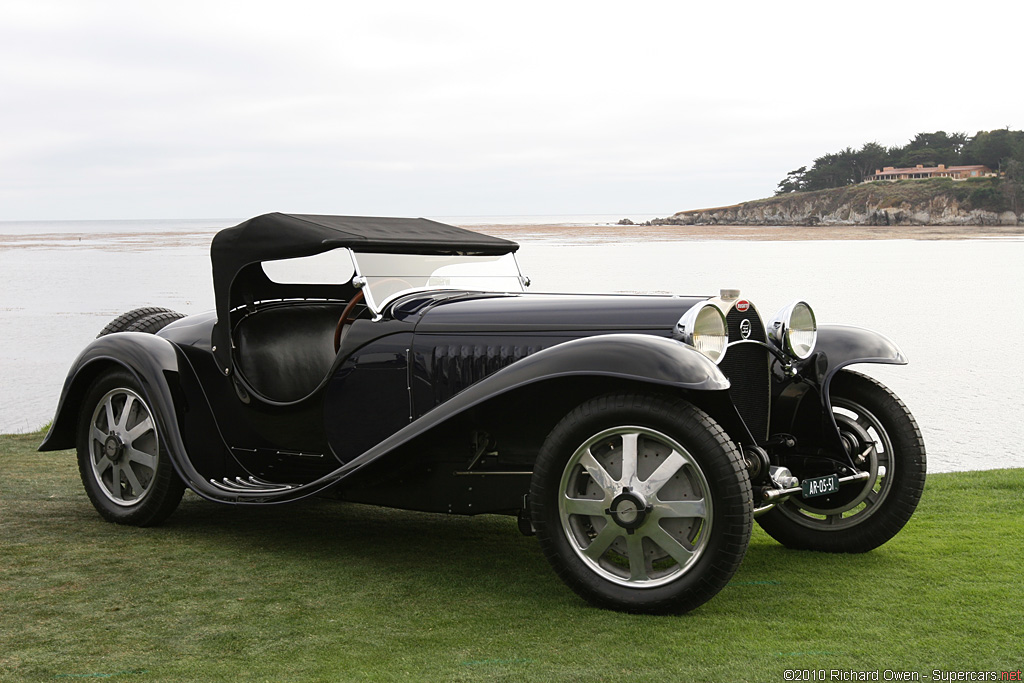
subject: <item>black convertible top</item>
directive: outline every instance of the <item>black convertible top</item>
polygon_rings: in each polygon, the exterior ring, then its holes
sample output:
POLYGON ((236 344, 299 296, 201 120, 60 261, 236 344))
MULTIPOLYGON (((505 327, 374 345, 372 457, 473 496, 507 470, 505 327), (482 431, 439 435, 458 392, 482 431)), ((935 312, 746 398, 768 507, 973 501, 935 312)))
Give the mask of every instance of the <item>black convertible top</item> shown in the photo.
POLYGON ((448 255, 459 254, 482 255, 499 255, 516 251, 519 245, 514 242, 489 236, 423 218, 364 217, 270 213, 250 219, 234 227, 220 231, 214 238, 211 253, 215 270, 230 263, 263 261, 312 255, 340 247, 346 247, 359 252, 448 255))
POLYGON ((231 286, 240 272, 252 264, 265 261, 311 256, 337 248, 348 248, 356 252, 438 255, 500 255, 514 252, 519 248, 517 243, 422 218, 368 217, 269 213, 251 219, 216 233, 211 246, 214 291, 218 322, 214 330, 213 344, 222 369, 226 367, 230 338, 228 329, 231 309, 237 302, 232 301, 231 286))

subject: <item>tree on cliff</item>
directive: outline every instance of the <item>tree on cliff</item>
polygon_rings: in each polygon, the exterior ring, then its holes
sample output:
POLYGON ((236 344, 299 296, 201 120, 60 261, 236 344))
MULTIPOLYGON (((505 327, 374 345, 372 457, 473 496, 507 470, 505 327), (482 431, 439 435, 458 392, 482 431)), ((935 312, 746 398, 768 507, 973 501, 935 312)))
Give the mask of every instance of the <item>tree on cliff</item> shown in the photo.
POLYGON ((963 133, 954 133, 950 135, 943 131, 938 131, 934 133, 918 133, 905 147, 895 147, 890 150, 886 165, 901 167, 913 167, 919 164, 926 166, 936 166, 941 163, 950 166, 959 164, 961 159, 961 153, 967 142, 967 135, 963 133))
POLYGON ((1008 129, 999 129, 991 131, 979 131, 965 146, 963 152, 963 163, 968 164, 982 164, 994 169, 999 169, 1002 163, 1012 159, 1024 162, 1024 131, 1012 131, 1008 129))
POLYGON ((804 187, 807 169, 806 165, 789 172, 786 178, 779 183, 775 194, 778 195, 799 191, 804 187))
POLYGON ((805 177, 809 189, 824 189, 844 186, 855 182, 857 163, 857 152, 848 146, 839 152, 832 154, 827 154, 815 160, 814 164, 805 177))
POLYGON ((1010 159, 1004 165, 1003 170, 1004 174, 1000 184, 1004 196, 1011 210, 1018 217, 1024 209, 1024 163, 1016 159, 1010 159))
POLYGON ((809 171, 806 165, 788 173, 786 179, 780 182, 776 191, 776 195, 786 194, 791 192, 816 190, 840 187, 861 182, 886 160, 888 151, 875 141, 863 145, 859 151, 849 147, 836 153, 823 155, 815 160, 809 171))
POLYGON ((865 178, 884 167, 889 156, 888 150, 877 142, 869 142, 864 145, 858 153, 857 158, 858 174, 854 181, 856 183, 863 182, 865 178))
POLYGON ((887 166, 904 167, 968 164, 982 164, 996 170, 1012 159, 1024 163, 1024 131, 1007 130, 980 131, 972 137, 960 132, 949 134, 942 130, 931 133, 919 133, 904 146, 895 146, 887 149, 876 142, 867 143, 858 150, 848 147, 838 152, 817 157, 809 169, 805 166, 788 173, 786 178, 778 184, 776 195, 838 187, 859 183, 876 170, 887 166))

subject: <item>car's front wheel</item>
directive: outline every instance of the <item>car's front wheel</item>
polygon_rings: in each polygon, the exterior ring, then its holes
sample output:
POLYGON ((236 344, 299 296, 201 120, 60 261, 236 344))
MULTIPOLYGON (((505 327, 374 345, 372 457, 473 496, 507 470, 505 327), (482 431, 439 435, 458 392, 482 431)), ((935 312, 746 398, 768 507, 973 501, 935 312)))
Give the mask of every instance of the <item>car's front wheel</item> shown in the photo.
POLYGON ((804 500, 797 495, 758 518, 758 522, 769 535, 790 548, 834 552, 866 552, 884 544, 903 528, 915 510, 923 491, 926 477, 926 454, 922 435, 912 415, 902 400, 880 382, 859 373, 843 370, 831 381, 830 398, 837 425, 844 440, 854 453, 868 453, 859 467, 871 475, 864 481, 844 485, 837 494, 804 500))
POLYGON ((89 498, 99 513, 108 521, 139 526, 148 526, 160 523, 176 509, 183 495, 184 484, 175 471, 162 444, 154 415, 137 380, 128 371, 118 370, 100 376, 91 387, 85 400, 79 426, 77 451, 80 475, 89 498))
POLYGON ((682 400, 642 394, 615 394, 592 399, 568 414, 548 436, 539 455, 530 489, 531 518, 544 554, 564 583, 594 605, 632 612, 662 613, 690 611, 707 601, 726 585, 741 563, 748 544, 752 525, 751 485, 738 450, 721 428, 704 412, 682 400))

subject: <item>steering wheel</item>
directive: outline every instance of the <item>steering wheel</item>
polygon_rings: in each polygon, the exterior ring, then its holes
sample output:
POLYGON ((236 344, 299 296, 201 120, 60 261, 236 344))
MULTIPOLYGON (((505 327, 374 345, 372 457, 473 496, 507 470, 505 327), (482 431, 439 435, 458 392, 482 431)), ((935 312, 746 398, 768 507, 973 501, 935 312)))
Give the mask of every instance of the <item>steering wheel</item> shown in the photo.
POLYGON ((336 354, 339 351, 343 332, 345 326, 351 324, 355 319, 353 312, 356 306, 364 300, 364 291, 360 288, 346 306, 339 319, 334 334, 334 349, 336 354))
MULTIPOLYGON (((335 330, 334 339, 334 348, 336 354, 340 349, 341 342, 344 327, 354 322, 355 318, 353 312, 356 306, 364 300, 364 289, 359 289, 344 309, 340 317, 335 330)), ((375 286, 379 286, 390 283, 400 283, 407 288, 412 288, 412 284, 403 278, 387 278, 379 281, 375 286)))

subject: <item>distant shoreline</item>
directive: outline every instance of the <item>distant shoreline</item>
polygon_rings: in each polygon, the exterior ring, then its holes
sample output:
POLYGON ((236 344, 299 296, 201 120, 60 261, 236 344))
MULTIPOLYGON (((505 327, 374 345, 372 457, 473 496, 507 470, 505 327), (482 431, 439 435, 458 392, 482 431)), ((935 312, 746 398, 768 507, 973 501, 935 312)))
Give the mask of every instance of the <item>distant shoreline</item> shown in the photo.
POLYGON ((476 225, 465 227, 497 236, 522 241, 531 239, 548 240, 563 238, 567 235, 585 236, 585 242, 600 243, 627 240, 661 241, 692 240, 802 241, 839 240, 959 240, 982 239, 1024 239, 1024 226, 765 226, 711 225, 601 225, 568 227, 563 225, 476 225))
MULTIPOLYGON (((550 224, 495 224, 467 223, 459 227, 524 243, 535 242, 570 241, 580 245, 611 243, 626 241, 692 241, 715 240, 771 241, 920 240, 1024 239, 1024 225, 1018 226, 841 226, 837 225, 817 226, 686 225, 550 224)), ((140 232, 53 233, 0 235, 0 249, 23 248, 66 248, 73 245, 100 246, 116 251, 132 251, 149 247, 156 243, 164 247, 190 247, 207 248, 214 231, 140 232)))
POLYGON ((1022 226, 1024 218, 1017 203, 1011 200, 1001 180, 993 177, 960 179, 938 178, 867 182, 828 189, 792 192, 722 207, 681 211, 668 217, 649 221, 654 224, 715 226, 719 225, 835 227, 950 227, 958 229, 968 226, 1022 226))

